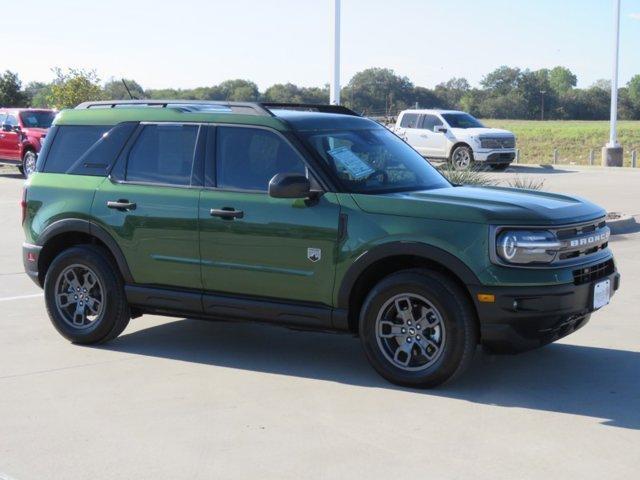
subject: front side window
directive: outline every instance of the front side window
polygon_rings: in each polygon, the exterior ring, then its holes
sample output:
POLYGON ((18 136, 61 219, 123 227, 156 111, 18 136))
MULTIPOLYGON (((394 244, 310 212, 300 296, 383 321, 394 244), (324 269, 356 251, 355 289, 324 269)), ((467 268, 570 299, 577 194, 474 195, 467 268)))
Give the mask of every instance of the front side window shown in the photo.
POLYGON ((466 113, 443 113, 442 116, 451 128, 459 128, 463 129, 472 128, 485 128, 483 124, 474 117, 466 113))
POLYGON ((160 125, 146 125, 136 140, 129 154, 125 177, 126 181, 132 182, 162 184, 182 186, 190 186, 197 135, 199 127, 194 125, 176 125, 172 124, 160 125))
POLYGON ((275 133, 264 129, 237 127, 217 127, 216 152, 216 182, 218 188, 259 191, 267 191, 269 182, 273 176, 279 173, 294 173, 305 175, 307 171, 305 165, 299 154, 281 137, 275 133))
POLYGON ((344 190, 356 193, 381 193, 399 191, 416 191, 447 187, 451 184, 420 155, 399 138, 384 127, 358 130, 342 130, 315 132, 302 132, 303 137, 324 160, 328 166, 338 178, 344 190))
POLYGON ((418 114, 411 113, 407 113, 403 115, 400 126, 403 128, 417 128, 418 116, 418 114))
POLYGON ((48 111, 24 111, 20 113, 20 117, 23 125, 26 128, 41 128, 46 129, 50 128, 55 117, 55 113, 48 111))
POLYGON ((442 121, 436 116, 434 115, 424 115, 422 120, 422 124, 421 128, 424 129, 434 132, 434 127, 443 125, 442 121))

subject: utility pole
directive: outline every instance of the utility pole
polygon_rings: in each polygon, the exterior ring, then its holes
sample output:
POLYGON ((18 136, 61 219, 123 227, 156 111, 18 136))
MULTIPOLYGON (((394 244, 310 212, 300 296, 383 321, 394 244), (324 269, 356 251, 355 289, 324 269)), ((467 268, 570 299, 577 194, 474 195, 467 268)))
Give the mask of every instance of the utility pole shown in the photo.
POLYGON ((544 121, 544 96, 546 92, 547 91, 544 90, 540 91, 541 95, 541 120, 544 121))
POLYGON ((340 105, 340 18, 341 0, 334 0, 333 19, 333 45, 334 49, 333 56, 333 74, 330 86, 330 103, 334 105, 340 105))
POLYGON ((622 166, 623 162, 623 150, 617 139, 617 111, 618 89, 619 46, 620 12, 620 0, 612 0, 614 9, 613 21, 614 19, 613 30, 614 35, 613 42, 613 67, 611 83, 611 101, 610 124, 610 132, 609 141, 602 150, 602 166, 622 166))

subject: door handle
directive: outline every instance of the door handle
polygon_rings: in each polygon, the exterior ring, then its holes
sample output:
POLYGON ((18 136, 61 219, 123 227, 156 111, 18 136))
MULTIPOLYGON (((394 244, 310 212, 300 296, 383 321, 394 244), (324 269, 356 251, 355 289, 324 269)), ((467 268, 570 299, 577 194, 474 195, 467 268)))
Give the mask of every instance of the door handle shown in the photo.
POLYGON ((136 203, 129 202, 129 201, 124 199, 120 199, 116 201, 107 201, 107 207, 113 209, 121 211, 135 210, 137 206, 136 203))
POLYGON ((245 213, 241 210, 236 210, 229 207, 225 207, 221 209, 210 209, 210 215, 213 216, 231 220, 238 218, 243 218, 245 213))

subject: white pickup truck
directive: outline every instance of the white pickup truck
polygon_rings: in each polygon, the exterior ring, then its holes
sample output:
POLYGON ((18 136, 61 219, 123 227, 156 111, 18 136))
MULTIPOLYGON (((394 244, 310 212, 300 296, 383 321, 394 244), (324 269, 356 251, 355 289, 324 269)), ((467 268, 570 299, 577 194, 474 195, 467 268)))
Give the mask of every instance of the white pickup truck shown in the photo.
POLYGON ((476 162, 489 165, 494 170, 505 170, 515 158, 516 154, 514 133, 504 130, 485 127, 482 123, 468 113, 450 110, 421 110, 405 110, 400 113, 395 126, 392 130, 422 155, 431 159, 439 159, 449 161, 455 169, 463 170, 469 168, 476 162))

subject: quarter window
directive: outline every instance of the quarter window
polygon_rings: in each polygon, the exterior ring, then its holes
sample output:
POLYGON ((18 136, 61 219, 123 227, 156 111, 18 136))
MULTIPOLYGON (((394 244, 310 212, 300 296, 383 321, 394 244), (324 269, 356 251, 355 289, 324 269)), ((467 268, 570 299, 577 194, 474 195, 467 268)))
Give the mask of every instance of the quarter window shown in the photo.
POLYGON ((125 179, 131 182, 150 183, 185 186, 190 184, 198 127, 193 125, 175 125, 148 125, 144 126, 129 154, 125 179))
POLYGON ((82 157, 111 127, 109 126, 58 126, 56 132, 47 155, 43 171, 50 173, 64 173, 82 157))
POLYGON ((305 165, 298 153, 285 141, 275 133, 263 129, 234 127, 217 127, 216 154, 216 179, 218 188, 262 191, 266 191, 271 178, 278 173, 296 173, 306 175, 305 165))
POLYGON ((417 128, 418 116, 418 114, 411 113, 407 113, 403 115, 400 126, 403 128, 417 128))

